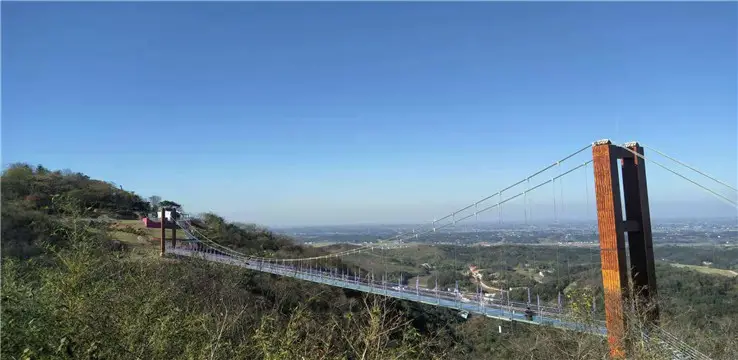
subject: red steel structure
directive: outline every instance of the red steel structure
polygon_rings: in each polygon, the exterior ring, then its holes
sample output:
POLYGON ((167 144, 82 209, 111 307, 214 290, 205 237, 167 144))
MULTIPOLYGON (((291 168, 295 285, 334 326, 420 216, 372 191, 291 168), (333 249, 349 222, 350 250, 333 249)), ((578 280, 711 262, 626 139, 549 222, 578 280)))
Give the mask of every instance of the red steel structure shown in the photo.
POLYGON ((630 300, 636 301, 637 309, 643 309, 648 323, 654 324, 658 323, 659 311, 654 301, 656 294, 656 286, 652 237, 644 160, 635 154, 643 155, 643 148, 636 142, 626 144, 622 147, 613 144, 608 140, 602 140, 593 144, 593 161, 603 281, 605 296, 606 323, 611 357, 624 359, 627 347, 627 318, 624 312, 630 300), (632 281, 633 294, 629 294, 628 279, 632 281), (621 199, 621 176, 624 206, 624 215, 621 199), (626 255, 626 233, 629 247, 626 255), (630 258, 630 270, 627 264, 628 254, 630 258))

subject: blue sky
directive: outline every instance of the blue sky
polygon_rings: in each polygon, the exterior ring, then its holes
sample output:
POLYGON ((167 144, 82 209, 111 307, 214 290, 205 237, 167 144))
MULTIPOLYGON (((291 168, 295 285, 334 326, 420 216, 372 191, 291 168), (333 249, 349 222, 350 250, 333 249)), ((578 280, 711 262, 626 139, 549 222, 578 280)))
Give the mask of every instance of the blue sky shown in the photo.
MULTIPOLYGON (((2 163, 21 161, 71 169, 114 182, 145 196, 155 194, 181 202, 189 211, 215 211, 231 219, 274 225, 421 221, 492 193, 596 139, 611 138, 619 142, 637 140, 678 157, 735 185, 737 157, 738 4, 732 3, 316 3, 2 3, 2 163)), ((648 172, 654 216, 682 215, 699 208, 700 214, 736 214, 733 210, 652 164, 648 172)), ((564 206, 572 217, 587 215, 584 204, 593 204, 593 192, 587 199, 583 185, 587 174, 581 169, 564 182, 564 206)), ((549 186, 531 194, 535 214, 551 213, 553 191, 549 186)), ((507 218, 521 217, 523 205, 512 206, 507 218)), ((587 152, 561 167, 576 165, 588 159, 587 152)))

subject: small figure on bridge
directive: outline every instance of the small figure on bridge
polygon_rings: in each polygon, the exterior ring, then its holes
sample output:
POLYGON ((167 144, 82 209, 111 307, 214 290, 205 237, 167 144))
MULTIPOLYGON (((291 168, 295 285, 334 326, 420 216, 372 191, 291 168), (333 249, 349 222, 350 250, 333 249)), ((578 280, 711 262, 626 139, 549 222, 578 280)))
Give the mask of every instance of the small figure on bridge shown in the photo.
POLYGON ((527 307, 524 313, 525 315, 526 320, 531 321, 532 321, 535 314, 534 311, 531 310, 530 307, 527 307))

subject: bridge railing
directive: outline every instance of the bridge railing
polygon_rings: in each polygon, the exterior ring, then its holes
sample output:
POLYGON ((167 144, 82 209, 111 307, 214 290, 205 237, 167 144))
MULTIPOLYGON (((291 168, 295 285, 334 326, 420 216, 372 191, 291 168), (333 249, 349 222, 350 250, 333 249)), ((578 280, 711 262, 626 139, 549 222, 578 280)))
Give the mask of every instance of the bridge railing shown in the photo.
MULTIPOLYGON (((170 244, 166 244, 167 251, 176 255, 200 258, 205 260, 244 267, 260 271, 346 288, 403 299, 426 303, 460 310, 464 310, 498 318, 519 321, 526 321, 525 314, 526 308, 531 307, 535 314, 534 320, 528 322, 542 324, 549 323, 559 327, 582 330, 584 326, 568 321, 566 312, 561 308, 550 306, 534 307, 527 303, 495 300, 482 302, 462 297, 458 293, 418 287, 409 287, 372 278, 352 276, 348 273, 318 268, 308 268, 265 261, 234 257, 207 246, 184 248, 172 248, 170 244)), ((601 326, 594 331, 603 334, 601 326)))

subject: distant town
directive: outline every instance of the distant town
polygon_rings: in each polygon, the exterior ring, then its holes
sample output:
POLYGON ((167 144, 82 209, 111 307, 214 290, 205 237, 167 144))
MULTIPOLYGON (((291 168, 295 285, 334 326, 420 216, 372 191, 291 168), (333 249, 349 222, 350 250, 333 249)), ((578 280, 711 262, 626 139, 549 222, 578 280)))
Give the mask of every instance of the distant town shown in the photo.
MULTIPOLYGON (((453 244, 463 246, 490 246, 496 244, 563 244, 567 246, 596 246, 598 241, 597 223, 580 221, 556 224, 486 223, 462 224, 433 231, 428 225, 365 225, 323 226, 275 229, 275 231, 291 236, 303 243, 310 245, 324 245, 338 243, 349 243, 358 244, 388 239, 404 234, 409 235, 400 237, 406 242, 414 242, 430 244, 453 244), (414 233, 421 234, 415 238, 414 233)), ((660 245, 721 245, 738 246, 738 221, 734 218, 700 219, 654 221, 652 228, 654 243, 660 245)))

